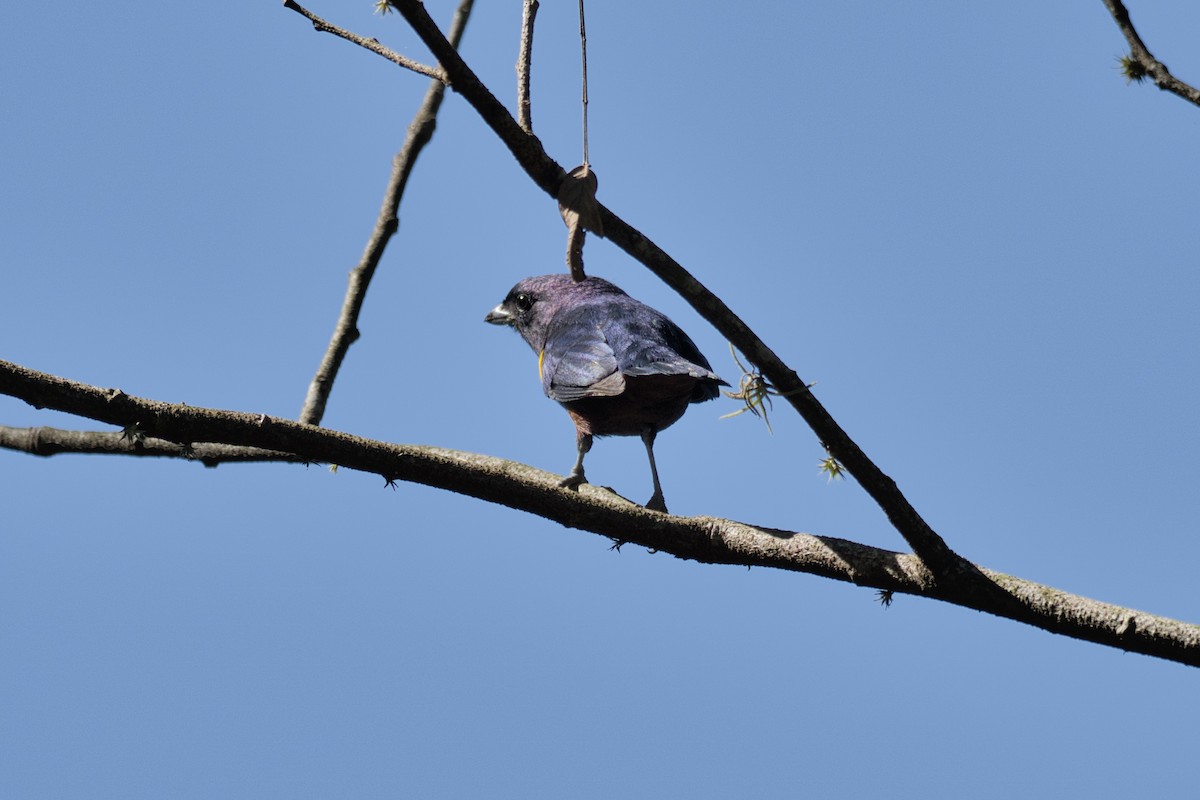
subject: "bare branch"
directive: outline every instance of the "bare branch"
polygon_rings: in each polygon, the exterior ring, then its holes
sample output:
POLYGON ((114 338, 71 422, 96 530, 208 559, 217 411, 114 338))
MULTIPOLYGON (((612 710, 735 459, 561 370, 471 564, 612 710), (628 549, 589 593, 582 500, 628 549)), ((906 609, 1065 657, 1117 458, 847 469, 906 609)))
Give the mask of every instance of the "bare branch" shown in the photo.
POLYGON ((49 427, 19 428, 0 426, 0 448, 46 457, 61 454, 88 454, 183 458, 197 461, 211 468, 227 462, 272 462, 311 463, 291 453, 257 448, 208 443, 199 443, 189 446, 157 438, 104 431, 72 431, 49 427))
MULTIPOLYGON (((148 437, 183 443, 202 441, 286 453, 296 460, 320 462, 453 491, 534 514, 576 528, 703 563, 769 567, 811 574, 890 592, 922 596, 1012 619, 1062 635, 1200 667, 1200 627, 1085 598, 968 564, 969 581, 937 581, 921 559, 841 539, 760 527, 712 517, 677 517, 646 509, 603 488, 585 485, 573 490, 559 487, 559 476, 503 459, 427 446, 390 444, 265 415, 173 405, 74 382, 0 361, 0 392, 42 408, 50 408, 130 429, 135 426, 148 437)), ((9 437, 0 437, 0 446, 8 446, 9 437)))
POLYGON ((536 15, 539 8, 539 0, 524 0, 520 46, 517 64, 518 84, 518 118, 520 127, 527 133, 532 134, 530 87, 533 35, 536 15))
POLYGON ((1151 54, 1134 27, 1126 8, 1121 0, 1104 0, 1105 4, 1130 46, 1130 59, 1135 68, 1134 72, 1130 72, 1130 66, 1126 65, 1126 76, 1141 81, 1141 75, 1149 75, 1160 89, 1171 92, 1196 105, 1200 105, 1200 90, 1174 77, 1165 65, 1151 54))
MULTIPOLYGON (((392 171, 376 223, 359 263, 350 272, 346 294, 330 343, 310 384, 299 419, 302 423, 319 425, 323 417, 328 399, 340 367, 351 345, 360 336, 357 323, 368 288, 388 242, 398 229, 398 210, 407 182, 418 156, 435 131, 437 115, 444 97, 445 85, 441 79, 433 79, 422 103, 409 126, 404 143, 393 160, 392 171)), ((452 20, 449 37, 452 47, 458 47, 473 5, 473 0, 462 0, 452 20)))
MULTIPOLYGON (((607 208, 600 206, 605 236, 667 283, 750 360, 811 427, 827 450, 857 479, 917 555, 923 558, 939 579, 953 580, 967 565, 924 520, 903 495, 894 481, 875 465, 823 407, 802 380, 730 308, 658 246, 607 208)), ((489 91, 446 40, 418 0, 391 0, 391 4, 400 12, 433 53, 452 80, 452 88, 465 98, 507 147, 534 182, 556 199, 567 172, 545 152, 538 138, 524 132, 501 103, 489 91)))
POLYGON ((385 58, 400 66, 445 83, 449 81, 444 71, 412 60, 382 45, 377 39, 364 37, 334 25, 317 16, 292 0, 284 0, 283 5, 310 20, 317 32, 327 32, 352 42, 385 58))

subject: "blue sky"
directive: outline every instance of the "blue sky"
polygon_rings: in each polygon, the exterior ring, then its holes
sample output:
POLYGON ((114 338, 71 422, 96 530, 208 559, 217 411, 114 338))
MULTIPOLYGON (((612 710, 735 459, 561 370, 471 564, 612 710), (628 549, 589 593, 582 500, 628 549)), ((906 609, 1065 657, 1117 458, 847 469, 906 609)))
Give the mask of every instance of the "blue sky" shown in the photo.
MULTIPOLYGON (((9 797, 418 797, 1173 796, 1192 789, 1200 701, 1195 670, 1059 637, 955 607, 904 597, 882 610, 871 591, 801 575, 700 565, 627 547, 460 496, 321 467, 223 466, 79 456, 40 459, 0 452, 5 505, 0 557, 0 794, 9 797)), ((1196 231, 1200 110, 1149 86, 1127 86, 1115 66, 1125 44, 1100 2, 1013 5, 838 3, 712 5, 666 2, 588 8, 591 152, 604 202, 666 249, 753 325, 956 550, 984 566, 1153 613, 1200 622, 1194 565, 1200 561, 1196 231)), ((295 417, 332 328, 346 281, 372 227, 391 161, 428 81, 312 28, 277 2, 222 8, 26 4, 7 10, 0 83, 0 254, 4 293, 0 359, 153 399, 295 417)), ((421 158, 324 423, 359 435, 483 452, 566 473, 575 454, 569 418, 542 396, 527 346, 481 319, 519 277, 561 270, 564 232, 553 202, 533 186, 462 100, 449 94, 434 142, 421 158)), ((672 511, 713 515, 903 549, 903 542, 853 482, 827 483, 814 435, 780 403, 772 434, 725 401, 693 408, 655 447, 672 511)), ((549 152, 567 167, 580 161, 576 4, 543 1, 535 47, 534 126, 549 152)), ((728 380, 738 378, 724 341, 654 277, 606 242, 590 241, 587 266, 678 321, 728 380)), ((462 52, 502 101, 513 107, 520 2, 478 3, 462 52)), ((1184 80, 1200 81, 1194 42, 1200 8, 1131 6, 1148 46, 1184 80)), ((600 440, 587 460, 590 478, 640 500, 650 493, 644 453, 637 439, 600 440)), ((426 60, 399 16, 375 17, 370 2, 311 6, 314 12, 426 60)), ((0 423, 81 427, 81 422, 0 397, 0 423)), ((451 3, 429 0, 435 18, 447 21, 451 3)))

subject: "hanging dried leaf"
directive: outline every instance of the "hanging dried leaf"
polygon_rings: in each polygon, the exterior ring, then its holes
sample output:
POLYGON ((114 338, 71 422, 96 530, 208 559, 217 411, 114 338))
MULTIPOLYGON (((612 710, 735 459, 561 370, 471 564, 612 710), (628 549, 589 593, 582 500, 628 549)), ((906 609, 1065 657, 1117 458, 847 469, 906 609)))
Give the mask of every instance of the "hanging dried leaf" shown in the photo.
POLYGON ((603 237, 604 233, 599 204, 596 198, 598 180, 594 171, 587 165, 582 165, 571 170, 561 183, 557 196, 560 212, 569 230, 573 227, 573 221, 577 221, 585 229, 603 237))
POLYGON ((564 178, 558 193, 559 210, 568 229, 567 252, 567 262, 573 280, 578 282, 584 279, 583 249, 588 229, 603 237, 600 209, 596 194, 599 180, 587 164, 575 168, 564 178))

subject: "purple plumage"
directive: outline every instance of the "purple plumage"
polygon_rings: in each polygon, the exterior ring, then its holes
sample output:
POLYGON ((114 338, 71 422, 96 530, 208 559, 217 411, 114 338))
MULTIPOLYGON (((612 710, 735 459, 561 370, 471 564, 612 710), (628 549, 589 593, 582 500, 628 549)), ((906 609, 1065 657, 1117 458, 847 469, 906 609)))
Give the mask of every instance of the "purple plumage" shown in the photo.
POLYGON ((591 447, 593 436, 640 436, 646 445, 655 491, 646 507, 666 511, 653 454, 654 437, 681 417, 689 404, 715 399, 726 382, 712 372, 709 363, 689 337, 665 315, 636 300, 608 281, 591 276, 577 283, 564 273, 524 279, 511 289, 505 300, 485 317, 486 322, 513 326, 539 357, 539 369, 545 394, 563 405, 576 425, 578 458, 563 486, 576 486, 586 481, 582 459, 591 447))

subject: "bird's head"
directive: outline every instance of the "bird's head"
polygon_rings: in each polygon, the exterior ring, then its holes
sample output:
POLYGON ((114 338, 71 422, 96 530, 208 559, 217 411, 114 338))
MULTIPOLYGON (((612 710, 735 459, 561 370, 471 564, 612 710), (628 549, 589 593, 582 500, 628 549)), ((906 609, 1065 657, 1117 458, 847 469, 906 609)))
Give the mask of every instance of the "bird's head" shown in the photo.
POLYGON ((487 314, 483 320, 492 324, 513 326, 537 353, 544 348, 552 320, 560 310, 573 307, 594 298, 613 293, 623 294, 620 289, 603 279, 590 277, 578 282, 572 280, 569 275, 561 273, 528 278, 517 283, 510 291, 503 301, 487 314))

